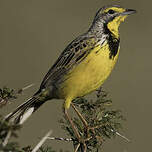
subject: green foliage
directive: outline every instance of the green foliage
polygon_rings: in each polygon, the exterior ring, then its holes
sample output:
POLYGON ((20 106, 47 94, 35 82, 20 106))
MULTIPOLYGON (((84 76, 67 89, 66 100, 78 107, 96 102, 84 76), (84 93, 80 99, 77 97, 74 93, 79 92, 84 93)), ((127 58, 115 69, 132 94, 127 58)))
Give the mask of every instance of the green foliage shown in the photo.
MULTIPOLYGON (((96 98, 92 100, 93 99, 88 100, 85 98, 79 98, 74 100, 73 102, 76 107, 80 110, 85 120, 87 120, 88 126, 89 127, 85 128, 81 120, 76 117, 73 118, 73 121, 78 130, 81 135, 81 136, 85 142, 88 151, 92 152, 98 150, 106 139, 109 139, 116 136, 116 132, 117 132, 122 128, 121 124, 124 119, 122 115, 120 110, 116 110, 112 109, 112 101, 108 99, 107 94, 107 93, 103 91, 102 92, 100 88, 96 93, 96 98)), ((78 142, 77 138, 76 138, 71 126, 68 121, 64 119, 63 121, 63 118, 60 122, 62 123, 62 127, 68 134, 68 135, 72 137, 74 146, 78 145, 79 142, 78 142)), ((82 151, 80 145, 79 151, 82 151)))
POLYGON ((2 87, 4 88, 0 88, 0 107, 4 106, 7 102, 13 99, 14 99, 18 98, 16 96, 16 94, 14 90, 15 89, 11 89, 7 87, 2 87))
POLYGON ((8 145, 4 147, 4 145, 3 147, 1 143, 0 145, 0 151, 3 152, 22 152, 18 149, 20 149, 18 143, 14 142, 10 142, 7 144, 8 145))
POLYGON ((18 125, 10 124, 6 121, 4 121, 4 119, 0 114, 0 150, 4 151, 2 152, 7 152, 11 151, 13 152, 17 152, 19 151, 19 147, 18 143, 14 142, 11 142, 7 143, 7 146, 3 146, 3 144, 5 140, 8 135, 9 132, 11 132, 10 136, 13 137, 17 138, 18 136, 17 137, 17 132, 20 128, 20 126, 18 125))
POLYGON ((52 150, 52 148, 47 146, 48 147, 41 147, 39 150, 39 152, 54 152, 56 151, 52 150))
POLYGON ((2 87, 4 88, 0 89, 0 97, 4 99, 7 99, 8 100, 12 98, 16 99, 16 98, 14 90, 6 87, 2 87))
POLYGON ((19 130, 21 126, 13 124, 11 124, 4 120, 4 119, 0 114, 0 142, 3 142, 6 137, 8 133, 8 131, 11 131, 11 136, 17 138, 18 137, 17 134, 17 130, 19 130))
MULTIPOLYGON (((106 140, 116 136, 116 134, 122 127, 122 120, 125 120, 124 119, 120 110, 116 110, 112 108, 112 102, 108 97, 107 93, 100 89, 96 91, 96 96, 94 99, 78 98, 73 101, 74 106, 79 110, 83 117, 87 122, 87 128, 75 114, 72 119, 82 139, 82 143, 76 138, 73 130, 69 122, 64 117, 60 120, 60 124, 62 127, 66 132, 72 140, 74 149, 78 146, 77 152, 83 152, 84 150, 84 146, 85 144, 87 148, 87 152, 96 152, 100 150, 102 145, 106 140)), ((32 152, 32 150, 31 146, 23 147, 25 148, 20 148, 18 143, 8 140, 8 143, 4 146, 3 144, 7 137, 9 132, 11 132, 10 136, 10 140, 13 137, 17 138, 18 136, 17 132, 21 127, 21 126, 8 123, 1 115, 0 117, 0 152, 32 152)), ((11 99, 16 99, 17 97, 15 91, 6 87, 2 88, 4 89, 0 89, 0 106, 2 102, 3 101, 7 101, 11 99)), ((46 147, 42 147, 37 151, 40 152, 56 152, 49 146, 44 146, 46 147)), ((63 150, 60 150, 60 152, 63 152, 63 150)))
POLYGON ((32 150, 31 146, 27 146, 27 147, 22 148, 22 152, 32 152, 32 150))

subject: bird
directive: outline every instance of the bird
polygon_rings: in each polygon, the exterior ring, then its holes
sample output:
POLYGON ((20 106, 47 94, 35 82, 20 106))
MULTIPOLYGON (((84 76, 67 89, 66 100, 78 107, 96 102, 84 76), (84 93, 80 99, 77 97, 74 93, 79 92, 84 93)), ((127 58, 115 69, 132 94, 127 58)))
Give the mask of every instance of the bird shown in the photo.
POLYGON ((10 121, 16 124, 22 124, 42 105, 47 101, 53 99, 64 99, 64 107, 65 113, 72 126, 72 122, 67 112, 70 107, 71 102, 75 99, 86 95, 94 91, 100 87, 105 81, 108 77, 112 71, 117 61, 119 55, 120 49, 120 38, 119 29, 120 23, 124 21, 126 17, 137 12, 133 9, 129 9, 116 5, 108 5, 103 7, 102 7, 97 11, 92 23, 88 30, 73 40, 64 50, 45 76, 37 92, 30 98, 22 104, 16 108, 16 110, 12 112, 5 117, 5 120, 10 121))

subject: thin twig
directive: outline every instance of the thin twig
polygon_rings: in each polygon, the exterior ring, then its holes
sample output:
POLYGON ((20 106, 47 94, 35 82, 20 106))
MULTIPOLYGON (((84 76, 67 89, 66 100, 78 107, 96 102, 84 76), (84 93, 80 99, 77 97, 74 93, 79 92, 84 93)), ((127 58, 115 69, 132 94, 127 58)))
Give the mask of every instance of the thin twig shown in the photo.
POLYGON ((47 137, 47 139, 54 140, 64 141, 69 142, 70 142, 74 140, 72 138, 68 138, 56 137, 47 137))
POLYGON ((32 87, 33 86, 35 85, 33 84, 31 84, 22 88, 17 91, 17 94, 21 94, 23 91, 28 89, 32 87))
POLYGON ((1 107, 6 104, 7 101, 0 97, 0 105, 1 107))
POLYGON ((74 152, 77 152, 80 146, 80 143, 79 143, 76 148, 74 152))
POLYGON ((118 132, 116 132, 116 134, 124 139, 129 142, 130 142, 130 139, 129 139, 123 135, 122 135, 118 132))
POLYGON ((87 152, 87 147, 85 142, 83 143, 84 149, 84 151, 82 152, 87 152))
POLYGON ((111 131, 115 133, 117 135, 129 142, 130 142, 130 139, 129 139, 123 135, 118 132, 113 130, 112 128, 111 131))
POLYGON ((3 143, 2 144, 4 148, 7 144, 11 135, 12 131, 10 130, 9 130, 5 138, 3 143))
MULTIPOLYGON (((124 139, 129 142, 130 142, 130 139, 129 139, 123 135, 116 131, 112 129, 111 130, 112 132, 124 139)), ((100 127, 101 126, 103 125, 99 125, 94 127, 88 128, 91 129, 96 129, 100 127)))
POLYGON ((35 147, 32 151, 33 152, 37 152, 39 149, 47 139, 52 133, 52 130, 50 130, 40 141, 35 147))

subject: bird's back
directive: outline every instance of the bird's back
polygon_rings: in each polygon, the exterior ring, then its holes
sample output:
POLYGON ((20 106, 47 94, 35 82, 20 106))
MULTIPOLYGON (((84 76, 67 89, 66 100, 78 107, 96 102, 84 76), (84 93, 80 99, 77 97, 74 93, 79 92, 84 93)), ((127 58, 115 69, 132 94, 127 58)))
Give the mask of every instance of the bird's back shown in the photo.
POLYGON ((79 65, 81 65, 82 61, 85 60, 90 53, 95 47, 97 43, 97 39, 92 35, 88 35, 88 33, 84 33, 86 34, 81 35, 71 42, 65 49, 61 54, 55 63, 48 72, 41 83, 40 90, 43 90, 44 87, 46 89, 50 88, 52 93, 53 91, 54 93, 52 96, 55 98, 64 98, 65 96, 63 87, 69 78, 69 73, 70 73, 79 65))

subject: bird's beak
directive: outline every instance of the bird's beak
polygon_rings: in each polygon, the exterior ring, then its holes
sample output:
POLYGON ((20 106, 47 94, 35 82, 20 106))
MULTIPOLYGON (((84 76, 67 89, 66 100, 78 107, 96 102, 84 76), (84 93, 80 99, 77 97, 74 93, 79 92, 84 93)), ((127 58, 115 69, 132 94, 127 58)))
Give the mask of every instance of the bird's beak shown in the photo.
POLYGON ((128 15, 136 13, 136 10, 130 9, 126 9, 125 11, 120 14, 123 16, 128 15))

